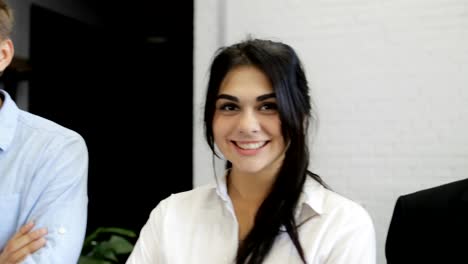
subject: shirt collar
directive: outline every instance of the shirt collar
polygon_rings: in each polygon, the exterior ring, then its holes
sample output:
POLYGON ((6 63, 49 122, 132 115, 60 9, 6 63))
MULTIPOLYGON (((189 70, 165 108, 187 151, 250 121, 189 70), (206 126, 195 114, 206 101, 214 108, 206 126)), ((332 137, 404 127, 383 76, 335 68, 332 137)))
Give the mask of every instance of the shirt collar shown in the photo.
POLYGON ((6 91, 0 89, 0 93, 3 98, 2 100, 2 104, 0 108, 0 151, 2 152, 7 150, 13 140, 18 121, 19 110, 17 106, 10 96, 6 91))
MULTIPOLYGON (((323 213, 323 206, 325 194, 325 190, 323 186, 314 179, 309 176, 306 176, 306 180, 304 184, 303 190, 299 198, 298 206, 295 213, 296 218, 297 220, 302 211, 305 205, 313 211, 312 214, 319 214, 319 215, 323 213)), ((227 189, 227 178, 228 170, 226 170, 223 177, 217 182, 216 191, 218 195, 222 200, 226 202, 230 200, 227 189)))
POLYGON ((216 191, 218 195, 224 202, 230 201, 230 199, 227 188, 227 177, 229 170, 229 169, 225 171, 223 177, 220 178, 222 179, 217 180, 216 189, 216 191))
POLYGON ((306 175, 306 179, 304 185, 303 190, 299 199, 299 203, 298 209, 301 209, 301 206, 307 205, 311 209, 317 214, 323 214, 323 207, 325 195, 326 195, 324 186, 311 177, 306 175))

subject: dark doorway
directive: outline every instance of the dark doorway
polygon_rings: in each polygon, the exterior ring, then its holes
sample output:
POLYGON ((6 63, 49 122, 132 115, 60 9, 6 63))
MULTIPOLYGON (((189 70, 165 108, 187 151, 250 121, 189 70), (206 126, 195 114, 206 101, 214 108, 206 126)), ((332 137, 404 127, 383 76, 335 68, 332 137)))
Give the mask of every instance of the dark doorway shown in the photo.
MULTIPOLYGON (((192 123, 193 27, 193 5, 189 7, 183 20, 176 21, 181 25, 176 27, 172 24, 153 21, 150 15, 133 10, 126 10, 124 18, 113 15, 104 16, 102 25, 91 25, 49 10, 34 4, 31 11, 31 46, 30 57, 33 70, 30 85, 30 111, 76 131, 84 137, 88 146, 90 159, 89 176, 89 191, 88 233, 101 226, 129 228, 138 232, 147 220, 150 212, 161 200, 172 193, 192 189, 192 123)), ((168 15, 175 10, 158 10, 168 15)))

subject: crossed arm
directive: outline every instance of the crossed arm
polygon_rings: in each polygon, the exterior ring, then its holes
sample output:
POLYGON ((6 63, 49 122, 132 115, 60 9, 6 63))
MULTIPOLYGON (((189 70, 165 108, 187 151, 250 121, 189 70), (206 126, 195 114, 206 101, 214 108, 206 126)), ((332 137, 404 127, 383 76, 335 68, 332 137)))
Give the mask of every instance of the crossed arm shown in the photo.
POLYGON ((81 137, 77 137, 57 143, 51 143, 39 164, 32 181, 28 184, 24 194, 25 198, 21 202, 21 207, 18 219, 22 226, 19 231, 9 239, 4 248, 0 250, 0 264, 20 263, 29 264, 52 264, 77 263, 81 250, 86 228, 87 212, 87 189, 88 155, 86 145, 81 137))
POLYGON ((4 248, 0 255, 0 264, 19 263, 25 259, 29 255, 35 252, 44 246, 46 242, 44 235, 47 234, 47 229, 43 228, 32 231, 34 224, 33 222, 30 222, 25 225, 21 227, 19 231, 10 239, 4 248))

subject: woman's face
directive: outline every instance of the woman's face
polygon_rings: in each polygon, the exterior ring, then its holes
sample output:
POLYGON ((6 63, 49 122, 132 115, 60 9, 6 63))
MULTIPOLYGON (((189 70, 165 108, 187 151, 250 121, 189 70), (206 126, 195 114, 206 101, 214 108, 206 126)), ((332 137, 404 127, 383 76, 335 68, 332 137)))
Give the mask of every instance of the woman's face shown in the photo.
POLYGON ((241 66, 233 69, 228 73, 222 82, 216 102, 216 108, 213 120, 213 131, 215 143, 226 159, 232 163, 233 169, 243 173, 255 173, 270 170, 276 171, 280 166, 284 158, 285 145, 281 130, 281 125, 275 95, 269 79, 262 71, 252 66, 241 66))

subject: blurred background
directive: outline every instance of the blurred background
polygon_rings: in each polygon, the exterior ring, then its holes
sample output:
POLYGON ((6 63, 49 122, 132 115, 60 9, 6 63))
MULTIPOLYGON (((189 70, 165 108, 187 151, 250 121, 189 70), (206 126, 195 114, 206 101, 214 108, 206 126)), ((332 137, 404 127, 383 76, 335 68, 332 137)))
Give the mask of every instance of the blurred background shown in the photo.
MULTIPOLYGON (((338 192, 363 205, 373 218, 377 233, 378 263, 385 263, 384 244, 395 201, 399 195, 465 178, 468 167, 468 2, 464 0, 331 0, 325 1, 281 0, 201 0, 172 3, 144 0, 119 4, 118 1, 9 0, 17 15, 14 38, 18 56, 16 73, 10 73, 9 87, 15 87, 16 97, 21 106, 80 132, 86 139, 90 150, 89 207, 89 231, 99 226, 116 226, 129 228, 138 232, 157 203, 170 194, 214 181, 211 156, 202 134, 202 108, 209 64, 217 48, 244 39, 246 35, 283 41, 293 46, 302 58, 319 118, 318 128, 310 138, 312 155, 311 168, 338 192)), ((217 162, 216 169, 220 176, 222 164, 217 162)))

